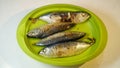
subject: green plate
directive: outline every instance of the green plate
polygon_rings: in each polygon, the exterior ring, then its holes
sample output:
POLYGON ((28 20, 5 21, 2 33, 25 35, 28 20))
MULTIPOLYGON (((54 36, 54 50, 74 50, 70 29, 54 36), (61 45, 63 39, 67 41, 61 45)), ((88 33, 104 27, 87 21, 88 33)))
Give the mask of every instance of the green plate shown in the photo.
POLYGON ((75 65, 82 64, 92 59, 97 56, 102 52, 106 45, 107 39, 107 32, 105 27, 103 23, 95 14, 88 10, 78 6, 67 4, 51 4, 53 5, 49 5, 38 8, 34 10, 25 16, 21 22, 20 23, 17 30, 17 39, 20 46, 25 53, 31 57, 41 62, 42 62, 53 65, 64 66, 70 66, 75 65), (39 19, 36 23, 32 23, 29 19, 30 18, 36 18, 42 15, 46 14, 50 12, 54 12, 57 11, 85 11, 89 13, 90 15, 91 13, 91 18, 85 22, 83 23, 81 23, 77 25, 71 29, 69 30, 74 31, 79 31, 86 32, 88 37, 94 37, 96 40, 95 44, 93 45, 88 49, 84 52, 78 55, 69 57, 59 58, 46 58, 39 55, 38 54, 38 53, 43 47, 33 45, 33 43, 37 42, 38 40, 39 42, 39 39, 29 38, 27 38, 26 33, 31 29, 47 24, 47 22, 40 20, 39 19))

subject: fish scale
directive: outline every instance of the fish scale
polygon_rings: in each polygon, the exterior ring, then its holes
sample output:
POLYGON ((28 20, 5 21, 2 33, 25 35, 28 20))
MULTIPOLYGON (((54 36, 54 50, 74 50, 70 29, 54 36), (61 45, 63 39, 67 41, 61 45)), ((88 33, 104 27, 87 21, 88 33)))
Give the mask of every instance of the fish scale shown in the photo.
POLYGON ((79 39, 85 36, 87 34, 83 32, 74 31, 70 31, 68 32, 61 32, 57 33, 45 38, 40 40, 40 41, 36 43, 36 45, 41 46, 49 46, 49 45, 61 42, 70 41, 79 39))
MULTIPOLYGON (((43 48, 39 53, 39 55, 41 55, 45 57, 53 58, 62 57, 67 57, 77 55, 83 52, 88 49, 91 45, 91 44, 81 41, 71 41, 67 42, 59 43, 43 48)), ((92 39, 92 42, 90 43, 95 43, 92 39)))
POLYGON ((45 25, 41 27, 30 30, 27 34, 28 37, 35 38, 44 38, 55 33, 67 30, 74 26, 76 24, 74 23, 67 23, 63 22, 65 23, 53 23, 45 25))
POLYGON ((53 12, 39 17, 39 19, 41 19, 48 22, 48 23, 59 22, 67 22, 80 23, 84 22, 90 18, 90 14, 84 11, 68 12, 70 11, 66 12, 53 12))

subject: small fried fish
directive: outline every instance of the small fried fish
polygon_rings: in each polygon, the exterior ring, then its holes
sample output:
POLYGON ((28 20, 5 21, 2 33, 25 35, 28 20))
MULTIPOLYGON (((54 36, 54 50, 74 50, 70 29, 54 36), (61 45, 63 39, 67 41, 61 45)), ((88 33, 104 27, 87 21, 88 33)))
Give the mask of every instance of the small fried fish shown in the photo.
POLYGON ((77 11, 79 12, 55 12, 44 15, 39 18, 40 19, 41 19, 48 22, 48 23, 61 22, 59 23, 66 22, 71 22, 76 23, 80 23, 84 22, 90 18, 90 14, 86 12, 82 11, 77 11))
POLYGON ((48 24, 44 26, 37 28, 34 29, 29 31, 27 34, 28 37, 37 38, 43 38, 53 34, 59 32, 69 29, 75 25, 75 23, 50 23, 52 24, 48 24))
POLYGON ((52 45, 48 47, 46 47, 39 52, 39 55, 50 58, 56 58, 63 57, 67 57, 76 55, 80 54, 86 50, 91 46, 91 44, 81 41, 82 42, 75 41, 71 41, 69 42, 65 42, 52 45))
POLYGON ((62 42, 75 40, 79 39, 85 36, 87 34, 83 32, 73 31, 69 31, 71 32, 60 32, 52 35, 48 37, 44 38, 41 40, 39 41, 41 42, 36 43, 36 45, 43 46, 43 45, 46 46, 57 43, 62 42))

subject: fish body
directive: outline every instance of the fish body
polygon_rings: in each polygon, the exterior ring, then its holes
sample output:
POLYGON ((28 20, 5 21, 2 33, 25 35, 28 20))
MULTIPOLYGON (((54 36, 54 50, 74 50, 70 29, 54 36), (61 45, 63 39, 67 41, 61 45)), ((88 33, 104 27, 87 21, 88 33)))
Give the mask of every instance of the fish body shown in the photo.
POLYGON ((48 37, 44 38, 41 40, 39 41, 41 42, 36 43, 36 45, 43 46, 43 45, 46 46, 50 45, 61 42, 70 41, 79 39, 85 36, 87 34, 83 32, 74 31, 70 31, 68 32, 60 32, 52 35, 48 37))
POLYGON ((52 45, 53 46, 46 47, 39 52, 39 55, 41 55, 45 57, 54 58, 63 57, 67 57, 76 55, 80 54, 89 48, 91 45, 87 43, 83 42, 71 41, 73 42, 65 42, 52 45))
POLYGON ((90 18, 90 14, 86 12, 80 11, 82 12, 56 12, 50 13, 46 15, 40 16, 42 17, 38 18, 46 21, 49 23, 58 22, 67 22, 80 23, 84 22, 88 19, 90 18))
POLYGON ((29 31, 27 34, 28 37, 37 38, 43 38, 53 34, 59 32, 69 29, 75 25, 75 23, 50 23, 52 24, 48 24, 41 27, 37 28, 34 29, 29 31))

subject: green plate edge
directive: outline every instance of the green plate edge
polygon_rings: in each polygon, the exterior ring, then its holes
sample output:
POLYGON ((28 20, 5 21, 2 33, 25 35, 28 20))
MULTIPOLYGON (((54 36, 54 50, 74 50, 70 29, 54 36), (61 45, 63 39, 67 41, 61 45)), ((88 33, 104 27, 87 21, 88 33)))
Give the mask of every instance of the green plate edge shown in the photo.
MULTIPOLYGON (((70 66, 82 64, 94 58, 100 54, 104 49, 106 45, 107 41, 107 31, 104 24, 102 22, 95 14, 90 11, 79 6, 77 6, 69 4, 53 4, 45 6, 44 6, 36 9, 31 12, 23 18, 19 25, 18 26, 17 33, 16 37, 17 36, 18 43, 24 52, 33 58, 41 62, 42 62, 53 65, 62 66, 70 66), (85 58, 81 58, 78 60, 74 60, 76 57, 72 58, 71 60, 67 59, 65 59, 69 61, 65 62, 64 61, 65 58, 61 59, 63 58, 59 59, 55 60, 57 59, 53 59, 53 61, 46 60, 45 58, 41 58, 35 54, 31 51, 29 49, 26 45, 25 38, 26 40, 26 36, 23 34, 26 33, 26 24, 25 22, 28 21, 29 17, 35 12, 36 12, 41 9, 45 9, 51 7, 55 7, 56 6, 63 6, 61 7, 66 6, 73 8, 74 8, 74 7, 79 9, 79 8, 88 12, 93 15, 95 20, 100 23, 98 24, 100 25, 98 25, 100 29, 99 30, 100 36, 99 45, 102 45, 100 47, 96 49, 96 51, 92 54, 85 58), (70 61, 73 59, 74 61, 70 61), (61 61, 62 59, 63 61, 64 62, 61 61), (25 32, 23 32, 24 30, 25 32)), ((33 15, 32 17, 34 17, 33 15)), ((78 56, 77 58, 79 58, 78 56)))

